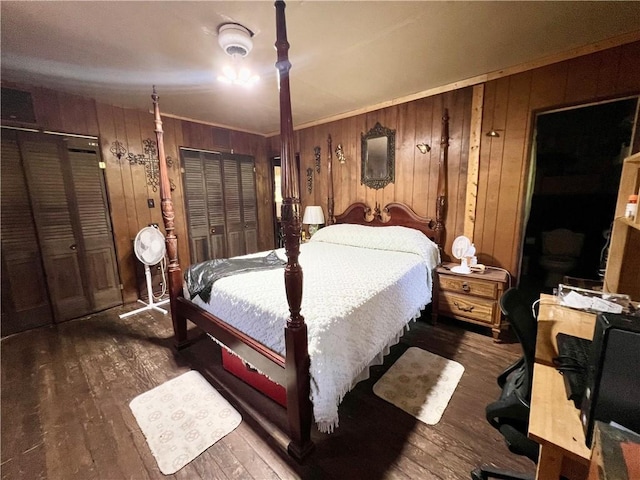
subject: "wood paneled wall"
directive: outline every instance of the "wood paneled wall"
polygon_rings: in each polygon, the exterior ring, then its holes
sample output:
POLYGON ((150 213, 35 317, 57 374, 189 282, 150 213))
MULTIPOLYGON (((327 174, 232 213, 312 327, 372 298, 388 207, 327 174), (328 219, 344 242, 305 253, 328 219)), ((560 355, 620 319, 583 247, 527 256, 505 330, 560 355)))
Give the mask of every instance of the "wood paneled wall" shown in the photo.
MULTIPOLYGON (((128 152, 142 155, 144 139, 151 138, 155 142, 153 116, 148 112, 111 106, 78 96, 43 88, 3 83, 3 86, 31 91, 37 123, 34 128, 59 132, 95 136, 99 138, 102 157, 106 164, 105 174, 120 277, 123 285, 123 297, 126 302, 135 301, 138 297, 136 273, 138 261, 133 253, 133 241, 139 229, 151 223, 162 225, 159 187, 156 192, 148 185, 144 165, 130 165, 126 158, 119 159, 109 151, 115 141, 121 142, 128 152), (148 199, 153 199, 155 205, 152 209, 148 205, 148 199)), ((178 238, 179 256, 183 267, 189 264, 189 251, 179 151, 180 147, 219 151, 231 151, 254 156, 256 163, 256 176, 258 203, 259 249, 273 248, 273 238, 270 172, 265 152, 266 139, 261 136, 170 118, 163 117, 164 142, 166 155, 173 160, 173 166, 169 168, 171 180, 176 189, 172 192, 176 214, 176 234, 178 238)), ((160 92, 160 106, 163 100, 160 92)))
MULTIPOLYGON (((407 203, 420 215, 434 217, 442 114, 445 108, 449 108, 450 136, 445 251, 447 257, 453 239, 464 232, 465 200, 472 108, 472 86, 295 131, 295 146, 300 155, 301 205, 322 205, 326 212, 328 185, 326 164, 328 135, 333 137, 335 214, 341 213, 351 202, 362 201, 372 206, 397 201, 407 203), (396 131, 396 181, 379 190, 368 189, 360 183, 361 165, 361 135, 377 123, 396 131), (317 145, 321 148, 322 162, 320 174, 315 173, 314 149, 317 145), (313 190, 309 193, 306 187, 306 168, 314 168, 313 190), (343 165, 336 160, 335 147, 341 143, 347 160, 343 165), (428 154, 421 154, 415 146, 423 141, 433 147, 428 154)), ((477 203, 473 237, 481 262, 506 268, 514 275, 518 275, 525 216, 524 206, 528 188, 532 131, 536 112, 640 93, 640 41, 490 81, 485 84, 481 130, 500 129, 500 138, 481 137, 477 203)), ((31 91, 39 129, 99 136, 103 158, 107 164, 106 176, 124 299, 133 302, 137 297, 132 241, 140 228, 152 222, 162 224, 159 194, 147 186, 143 166, 130 166, 125 159, 119 161, 109 151, 116 139, 134 154, 143 153, 143 139, 154 138, 152 117, 149 113, 102 104, 85 98, 42 88, 6 85, 31 91), (148 198, 154 198, 155 208, 147 207, 148 198)), ((176 189, 173 193, 181 265, 187 265, 189 259, 179 154, 179 147, 249 154, 255 157, 259 224, 259 248, 265 250, 273 247, 272 188, 269 158, 280 155, 279 136, 266 137, 170 118, 163 118, 166 154, 175 161, 170 174, 176 189)))
MULTIPOLYGON (((382 207, 391 202, 403 202, 412 207, 419 215, 435 218, 438 169, 440 151, 441 120, 446 107, 449 111, 450 123, 450 140, 448 168, 448 203, 446 221, 445 251, 449 251, 452 240, 463 231, 467 167, 470 134, 472 89, 469 87, 324 124, 296 131, 296 151, 300 152, 301 190, 301 201, 303 208, 307 205, 322 205, 326 216, 328 188, 327 161, 328 154, 328 135, 332 137, 335 214, 341 213, 352 203, 360 201, 374 207, 376 203, 382 207), (361 135, 375 126, 376 122, 396 132, 395 182, 377 190, 366 187, 361 183, 361 135), (321 148, 322 162, 320 174, 316 174, 314 149, 317 145, 321 148), (338 144, 342 145, 346 160, 343 165, 338 162, 335 151, 338 144), (306 172, 309 167, 313 169, 312 192, 307 191, 306 172), (431 151, 425 154, 420 153, 415 144, 423 142, 431 145, 431 151)), ((269 139, 270 155, 278 155, 279 141, 277 136, 269 139)))
MULTIPOLYGON (((444 107, 448 107, 451 119, 446 226, 445 257, 450 255, 451 240, 464 233, 465 197, 470 135, 472 87, 462 89, 405 103, 368 113, 296 131, 297 147, 301 157, 301 205, 323 205, 326 213, 327 179, 326 169, 327 137, 331 133, 334 148, 341 143, 348 160, 343 166, 339 164, 334 154, 335 213, 341 213, 351 202, 362 201, 372 206, 393 201, 405 202, 422 215, 434 217, 441 113, 444 107), (396 131, 396 182, 380 190, 372 190, 360 184, 361 159, 360 134, 374 126, 376 121, 396 131), (319 176, 314 171, 313 190, 309 195, 306 188, 306 169, 314 166, 313 146, 321 146, 324 165, 319 176), (431 152, 422 156, 414 146, 422 141, 432 146, 431 152)), ((517 278, 519 271, 525 222, 532 137, 536 112, 640 94, 640 42, 635 42, 490 81, 485 84, 481 124, 483 134, 492 129, 500 129, 500 138, 491 138, 481 134, 477 200, 473 240, 479 253, 479 262, 504 268, 517 278)), ((269 154, 278 154, 278 136, 269 139, 269 154)))
POLYGON ((474 241, 479 253, 479 261, 508 269, 513 275, 518 276, 525 224, 525 202, 528 191, 528 179, 531 166, 531 149, 536 113, 548 110, 640 94, 640 41, 628 44, 491 81, 486 83, 482 124, 484 133, 492 128, 501 130, 499 138, 481 137, 479 178, 474 241))

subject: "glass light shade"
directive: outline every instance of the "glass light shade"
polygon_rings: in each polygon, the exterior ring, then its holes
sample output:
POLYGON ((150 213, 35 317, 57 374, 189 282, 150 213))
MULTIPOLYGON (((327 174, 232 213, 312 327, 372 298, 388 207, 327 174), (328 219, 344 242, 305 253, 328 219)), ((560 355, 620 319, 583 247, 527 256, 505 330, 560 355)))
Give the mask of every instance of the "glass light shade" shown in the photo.
POLYGON ((218 75, 218 81, 223 83, 240 85, 246 87, 251 87, 259 81, 259 76, 255 74, 252 74, 248 68, 244 67, 238 70, 231 66, 227 65, 222 70, 223 75, 218 75))

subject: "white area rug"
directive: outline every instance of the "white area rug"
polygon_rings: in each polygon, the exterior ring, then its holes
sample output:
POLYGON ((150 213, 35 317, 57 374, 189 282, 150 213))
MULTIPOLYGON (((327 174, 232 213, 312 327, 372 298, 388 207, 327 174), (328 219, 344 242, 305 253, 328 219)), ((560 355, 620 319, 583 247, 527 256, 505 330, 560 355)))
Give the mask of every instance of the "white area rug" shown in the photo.
POLYGON ((444 412, 464 371, 464 367, 456 362, 415 347, 411 347, 404 353, 374 385, 373 390, 376 395, 412 415, 421 421, 429 425, 434 425, 438 423, 444 412))
POLYGON ((235 429, 242 420, 240 415, 197 371, 190 371, 134 398, 130 403, 130 407, 145 437, 162 473, 166 475, 175 473, 220 439, 235 429))

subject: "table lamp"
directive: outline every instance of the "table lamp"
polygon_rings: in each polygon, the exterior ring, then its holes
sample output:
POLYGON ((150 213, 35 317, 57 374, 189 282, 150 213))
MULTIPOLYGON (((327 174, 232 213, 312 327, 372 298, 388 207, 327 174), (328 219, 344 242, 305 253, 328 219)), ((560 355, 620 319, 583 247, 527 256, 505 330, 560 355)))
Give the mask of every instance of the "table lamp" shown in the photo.
POLYGON ((319 224, 324 224, 324 216, 323 211, 321 206, 306 206, 304 213, 302 223, 309 225, 309 235, 312 236, 318 229, 319 224))

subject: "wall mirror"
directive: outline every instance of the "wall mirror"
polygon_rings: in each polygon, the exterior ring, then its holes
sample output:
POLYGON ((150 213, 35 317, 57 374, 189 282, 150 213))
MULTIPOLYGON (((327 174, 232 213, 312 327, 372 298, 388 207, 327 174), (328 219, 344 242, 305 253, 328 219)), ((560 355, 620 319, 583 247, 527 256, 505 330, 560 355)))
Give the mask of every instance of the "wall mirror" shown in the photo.
POLYGON ((361 133, 361 148, 362 156, 361 183, 373 189, 379 189, 384 187, 395 180, 394 174, 395 162, 395 131, 384 127, 377 122, 374 127, 366 133, 361 133))

